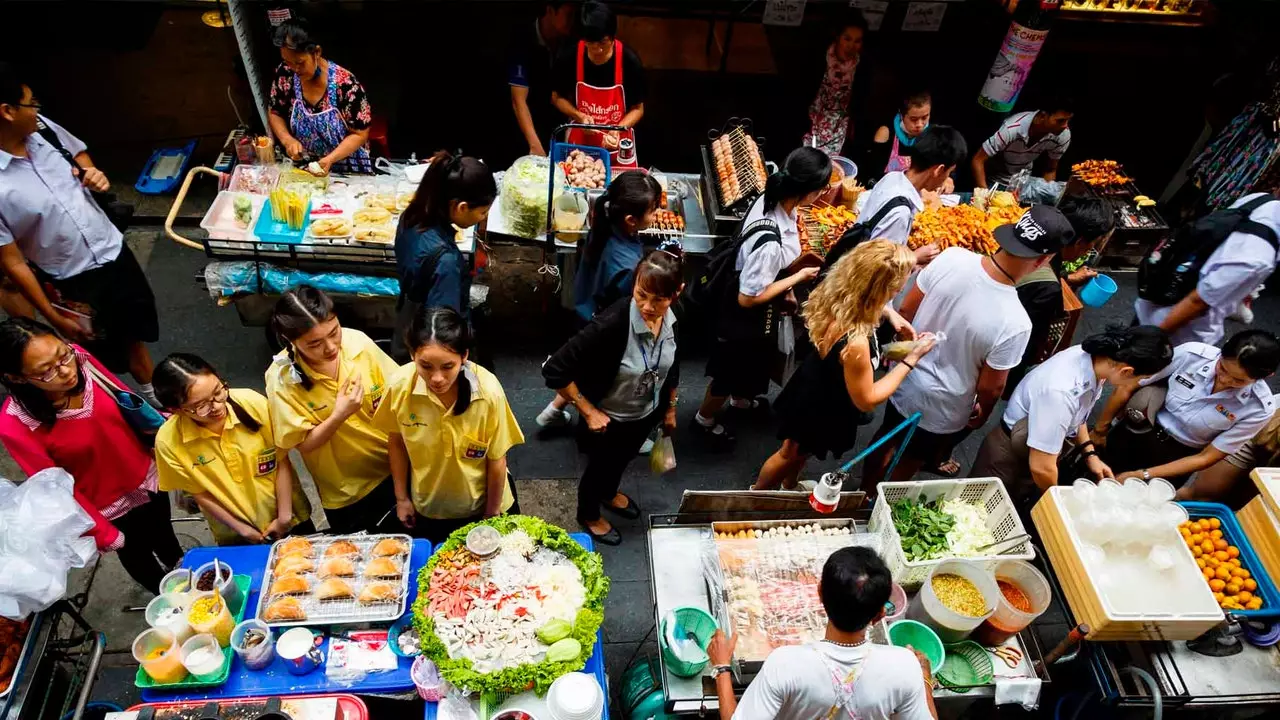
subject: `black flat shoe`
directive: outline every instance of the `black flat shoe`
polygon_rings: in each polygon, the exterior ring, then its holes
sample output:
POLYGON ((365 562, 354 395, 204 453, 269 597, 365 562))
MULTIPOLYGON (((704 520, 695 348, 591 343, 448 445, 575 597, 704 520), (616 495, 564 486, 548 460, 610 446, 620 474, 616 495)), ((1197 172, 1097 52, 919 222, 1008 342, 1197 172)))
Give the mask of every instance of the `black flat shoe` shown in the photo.
POLYGON ((601 503, 601 507, 605 510, 625 519, 634 520, 640 517, 641 511, 636 501, 632 497, 628 496, 623 493, 619 493, 626 497, 628 502, 627 506, 620 508, 607 503, 601 503))
POLYGON ((751 404, 746 407, 737 407, 730 402, 725 404, 722 411, 723 416, 730 422, 760 422, 768 419, 770 415, 770 403, 766 397, 759 396, 752 399, 751 404))
POLYGON ((612 546, 619 546, 622 540, 622 536, 616 527, 612 527, 609 531, 603 534, 596 534, 587 524, 580 521, 579 525, 595 542, 612 546))
POLYGON ((714 452, 724 452, 730 450, 734 446, 736 438, 731 430, 723 424, 717 424, 709 427, 702 424, 695 418, 688 424, 689 432, 709 449, 714 452))

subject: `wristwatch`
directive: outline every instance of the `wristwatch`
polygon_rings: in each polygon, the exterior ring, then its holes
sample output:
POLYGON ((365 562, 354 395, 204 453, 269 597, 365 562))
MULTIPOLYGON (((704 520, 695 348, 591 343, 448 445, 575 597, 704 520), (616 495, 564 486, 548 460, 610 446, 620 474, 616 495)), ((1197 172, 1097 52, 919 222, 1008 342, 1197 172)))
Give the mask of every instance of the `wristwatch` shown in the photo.
POLYGON ((729 673, 733 670, 730 665, 717 665, 713 667, 711 675, 713 680, 718 678, 721 674, 729 673))
POLYGON ((1143 469, 1141 472, 1142 478, 1145 482, 1151 480, 1151 475, 1148 469, 1143 469))

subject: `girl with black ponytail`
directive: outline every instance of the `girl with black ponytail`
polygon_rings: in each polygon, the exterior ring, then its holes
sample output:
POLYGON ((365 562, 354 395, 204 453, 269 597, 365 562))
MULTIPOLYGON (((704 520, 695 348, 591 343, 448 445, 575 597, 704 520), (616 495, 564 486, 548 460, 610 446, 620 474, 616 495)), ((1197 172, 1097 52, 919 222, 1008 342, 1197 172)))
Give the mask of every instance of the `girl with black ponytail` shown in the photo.
POLYGON ((1114 329, 1087 337, 1082 344, 1062 351, 1032 370, 1014 390, 1000 423, 986 437, 969 476, 975 477, 994 476, 1002 478, 1011 495, 1023 502, 1035 502, 1043 491, 1059 483, 1058 458, 1069 438, 1080 449, 1088 470, 1098 479, 1114 477, 1112 470, 1101 460, 1090 438, 1087 419, 1108 383, 1119 389, 1131 388, 1169 365, 1174 351, 1166 333, 1156 326, 1136 326, 1122 329, 1114 329))
POLYGON ((409 356, 399 341, 420 307, 451 307, 469 320, 470 269, 456 242, 458 232, 475 225, 485 219, 497 195, 497 187, 492 172, 484 163, 474 157, 456 156, 442 150, 433 156, 411 202, 400 217, 395 240, 395 250, 401 287, 397 310, 396 332, 393 336, 392 355, 403 361, 409 356))
POLYGON ((456 310, 442 306, 420 309, 403 338, 412 355, 412 362, 397 369, 373 418, 374 425, 387 435, 397 517, 415 536, 441 542, 455 530, 476 520, 519 511, 507 468, 507 451, 525 440, 497 378, 491 372, 469 360, 473 340, 467 323, 456 310))
POLYGON ((214 368, 197 355, 173 353, 156 366, 154 380, 159 400, 172 415, 158 431, 155 448, 160 490, 182 490, 192 495, 201 509, 218 545, 266 542, 292 533, 313 534, 309 505, 293 475, 286 451, 277 447, 271 428, 267 399, 251 389, 230 389, 214 368))
POLYGON ((379 521, 395 506, 386 435, 372 424, 373 414, 382 398, 388 381, 399 366, 365 334, 355 329, 342 327, 334 313, 332 300, 319 289, 305 285, 286 291, 277 303, 270 322, 284 349, 274 358, 265 378, 275 445, 283 450, 298 449, 316 484, 332 533, 345 534, 361 531, 378 532, 379 521))
POLYGON ((737 241, 739 245, 735 265, 738 276, 735 291, 727 292, 716 312, 717 341, 705 372, 712 379, 691 428, 718 448, 727 448, 733 438, 729 430, 718 422, 718 416, 728 400, 730 410, 740 414, 767 412, 767 399, 772 365, 778 346, 779 321, 785 309, 796 306, 793 288, 816 278, 822 261, 815 254, 802 257, 798 229, 798 208, 813 203, 828 186, 833 168, 829 157, 820 150, 804 146, 790 153, 782 169, 768 178, 764 193, 756 199, 745 217, 737 241))

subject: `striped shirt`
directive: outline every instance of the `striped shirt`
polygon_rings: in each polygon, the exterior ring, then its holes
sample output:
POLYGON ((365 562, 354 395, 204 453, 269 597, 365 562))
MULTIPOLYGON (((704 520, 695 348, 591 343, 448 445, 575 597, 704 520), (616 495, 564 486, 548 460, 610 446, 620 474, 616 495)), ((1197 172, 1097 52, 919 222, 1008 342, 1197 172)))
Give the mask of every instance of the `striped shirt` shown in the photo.
POLYGON ((1059 134, 1047 134, 1032 142, 1028 134, 1037 111, 1032 110, 1009 116, 996 132, 982 144, 982 149, 991 160, 990 170, 987 174, 988 182, 1006 182, 1014 175, 1024 169, 1029 168, 1040 155, 1046 153, 1054 160, 1060 159, 1069 147, 1071 136, 1069 129, 1065 129, 1059 134))

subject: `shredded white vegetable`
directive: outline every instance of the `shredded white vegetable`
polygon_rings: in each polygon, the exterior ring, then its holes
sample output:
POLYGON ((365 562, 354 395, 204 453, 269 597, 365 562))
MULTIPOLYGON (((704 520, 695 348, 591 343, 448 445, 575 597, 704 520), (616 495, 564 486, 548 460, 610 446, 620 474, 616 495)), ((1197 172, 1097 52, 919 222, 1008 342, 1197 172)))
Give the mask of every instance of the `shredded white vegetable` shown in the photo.
POLYGON ((978 548, 995 543, 995 538, 986 525, 987 515, 981 507, 956 499, 942 503, 941 510, 954 518, 955 522, 953 528, 947 534, 948 554, 960 557, 973 557, 979 555, 978 548))

